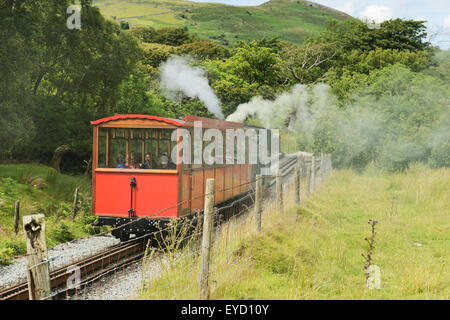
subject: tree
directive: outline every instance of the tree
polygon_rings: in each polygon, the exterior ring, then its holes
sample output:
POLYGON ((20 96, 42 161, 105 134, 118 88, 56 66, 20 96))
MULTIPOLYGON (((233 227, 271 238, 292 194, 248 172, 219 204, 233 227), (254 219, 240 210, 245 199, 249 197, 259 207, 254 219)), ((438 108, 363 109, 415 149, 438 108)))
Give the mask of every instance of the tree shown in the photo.
POLYGON ((157 30, 155 34, 152 42, 173 46, 179 46, 186 43, 190 43, 191 39, 188 32, 182 28, 172 27, 164 27, 157 30))
POLYGON ((172 46, 154 43, 142 43, 142 47, 144 51, 143 59, 140 61, 145 65, 150 66, 157 69, 161 64, 161 63, 166 61, 171 55, 177 53, 177 48, 172 46))
POLYGON ((280 81, 278 76, 279 60, 279 56, 270 48, 264 47, 260 47, 256 41, 252 41, 252 42, 244 44, 236 48, 233 56, 229 59, 226 62, 229 72, 243 79, 250 84, 256 83, 260 85, 277 85, 280 81))
POLYGON ((129 32, 130 34, 134 36, 138 39, 143 42, 150 43, 154 42, 154 38, 156 33, 155 29, 151 27, 133 27, 129 32))
POLYGON ((129 23, 126 21, 120 21, 120 28, 124 30, 129 30, 130 28, 129 23))
POLYGON ((407 49, 414 52, 428 50, 430 47, 430 43, 424 41, 427 35, 424 21, 402 20, 403 19, 387 20, 380 24, 380 28, 369 28, 367 24, 360 20, 356 19, 347 19, 342 21, 334 20, 330 20, 327 24, 326 28, 319 36, 310 39, 317 43, 333 43, 337 45, 341 52, 346 51, 359 50, 366 51, 375 50, 376 48, 404 50, 407 49))
POLYGON ((323 76, 323 78, 333 89, 333 91, 344 104, 352 94, 355 89, 364 84, 368 84, 370 74, 389 66, 397 64, 401 64, 409 68, 414 71, 420 71, 426 68, 429 64, 427 55, 424 51, 412 52, 408 50, 386 49, 379 48, 369 51, 353 50, 350 52, 341 54, 339 61, 333 66, 329 68, 323 76))
POLYGON ((178 49, 180 53, 184 54, 188 54, 198 59, 204 60, 207 59, 227 59, 230 55, 230 50, 223 46, 215 44, 214 42, 210 41, 200 40, 202 41, 197 41, 190 43, 181 45, 178 49))
POLYGON ((280 55, 283 67, 287 69, 288 72, 286 81, 303 83, 311 83, 323 76, 327 69, 328 63, 336 54, 336 46, 332 44, 306 42, 300 49, 292 45, 286 46, 283 49, 280 53, 280 55))
POLYGON ((67 143, 79 157, 87 159, 91 148, 91 132, 88 120, 110 113, 118 98, 117 89, 121 82, 134 68, 142 53, 135 38, 121 31, 118 25, 103 18, 98 9, 92 6, 90 0, 81 0, 81 12, 82 28, 71 30, 66 27, 67 7, 73 2, 68 0, 51 0, 47 1, 27 0, 20 1, 6 0, 0 8, 0 78, 0 105, 2 116, 0 131, 1 143, 0 158, 13 157, 23 160, 39 160, 48 163, 56 147, 67 143))

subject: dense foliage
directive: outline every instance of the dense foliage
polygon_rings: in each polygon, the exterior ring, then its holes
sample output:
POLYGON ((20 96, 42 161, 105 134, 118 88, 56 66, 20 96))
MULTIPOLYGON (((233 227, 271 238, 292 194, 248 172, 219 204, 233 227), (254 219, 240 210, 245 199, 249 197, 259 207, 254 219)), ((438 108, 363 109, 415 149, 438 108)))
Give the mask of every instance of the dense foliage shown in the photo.
MULTIPOLYGON (((207 70, 209 82, 222 103, 222 110, 226 117, 235 112, 238 106, 258 95, 270 101, 299 83, 308 85, 311 91, 320 83, 326 83, 331 89, 326 91, 327 112, 314 119, 314 128, 308 133, 305 128, 287 129, 290 115, 276 125, 297 140, 297 148, 333 153, 336 165, 363 167, 373 161, 392 169, 406 168, 411 161, 425 161, 434 166, 449 165, 449 82, 450 58, 448 53, 432 47, 425 41, 426 29, 423 22, 397 19, 384 22, 375 29, 356 19, 331 20, 323 32, 307 39, 300 47, 276 38, 254 39, 227 46, 191 34, 187 28, 166 27, 162 28, 136 27, 127 28, 104 18, 89 0, 81 0, 81 30, 71 30, 66 27, 66 9, 73 1, 5 0, 0 9, 0 112, 0 160, 8 162, 38 161, 49 164, 54 150, 62 144, 70 145, 71 151, 63 157, 62 170, 81 171, 91 152, 91 120, 116 113, 130 113, 151 114, 176 118, 188 114, 212 116, 199 99, 184 98, 175 102, 166 99, 159 85, 159 66, 172 55, 188 55, 194 57, 193 63, 207 70)), ((311 114, 317 104, 310 100, 311 114)), ((256 123, 262 119, 248 119, 256 123)))

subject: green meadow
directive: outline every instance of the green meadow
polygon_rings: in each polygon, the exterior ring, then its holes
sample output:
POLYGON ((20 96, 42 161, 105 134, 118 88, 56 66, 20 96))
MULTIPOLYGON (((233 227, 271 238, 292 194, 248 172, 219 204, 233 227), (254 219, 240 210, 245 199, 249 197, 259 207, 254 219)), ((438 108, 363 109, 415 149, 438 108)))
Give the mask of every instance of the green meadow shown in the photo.
MULTIPOLYGON (((450 299, 449 249, 450 237, 450 172, 449 168, 431 169, 419 164, 412 166, 406 173, 388 173, 371 167, 361 174, 349 169, 334 171, 311 197, 298 206, 292 203, 291 197, 283 213, 268 204, 262 218, 263 224, 261 232, 256 234, 251 216, 244 222, 232 221, 226 224, 216 238, 212 253, 211 271, 209 281, 212 299, 429 299, 450 299), (372 290, 366 289, 365 261, 361 254, 367 254, 368 245, 364 238, 370 236, 371 228, 368 223, 369 218, 377 220, 375 240, 372 262, 381 269, 381 288, 372 290)), ((168 263, 160 278, 144 283, 140 295, 140 299, 199 299, 199 258, 189 249, 174 262, 168 263)))

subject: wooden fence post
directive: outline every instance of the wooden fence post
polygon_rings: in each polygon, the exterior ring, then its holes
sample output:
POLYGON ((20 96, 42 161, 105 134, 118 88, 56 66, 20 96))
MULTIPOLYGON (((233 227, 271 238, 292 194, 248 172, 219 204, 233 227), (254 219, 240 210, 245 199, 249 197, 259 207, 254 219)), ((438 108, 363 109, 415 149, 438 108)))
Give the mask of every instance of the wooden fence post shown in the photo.
POLYGON ((306 175, 305 179, 306 185, 306 197, 309 198, 310 194, 311 186, 310 181, 311 183, 311 175, 312 163, 309 163, 309 161, 306 165, 306 175))
POLYGON ((311 192, 315 192, 315 174, 316 170, 315 161, 316 163, 315 158, 313 154, 312 158, 311 171, 311 183, 310 181, 311 188, 311 192))
POLYGON ((322 184, 324 179, 325 165, 325 160, 324 155, 322 152, 320 158, 320 163, 319 174, 320 184, 322 184))
POLYGON ((283 208, 283 197, 282 182, 282 178, 281 171, 282 170, 278 169, 276 175, 276 182, 277 200, 277 206, 279 210, 282 210, 283 208))
POLYGON ((77 188, 76 187, 74 196, 73 209, 72 220, 74 220, 78 210, 79 209, 78 204, 78 198, 79 188, 77 188))
POLYGON ((261 232, 261 223, 262 203, 262 175, 258 174, 260 175, 256 175, 256 182, 255 203, 255 207, 254 211, 255 217, 255 228, 257 232, 261 232))
POLYGON ((211 243, 213 227, 213 213, 215 186, 215 179, 207 179, 206 184, 206 189, 204 207, 203 236, 202 234, 201 261, 200 288, 200 300, 209 300, 209 288, 208 283, 209 273, 210 255, 211 243))
POLYGON ((332 168, 332 155, 330 154, 328 154, 328 164, 327 169, 328 169, 327 174, 328 176, 331 172, 332 168))
POLYGON ((26 235, 27 257, 28 263, 27 270, 27 274, 29 294, 29 300, 38 300, 49 296, 51 292, 50 281, 50 276, 45 231, 45 220, 43 214, 36 214, 36 215, 23 216, 23 228, 26 235))
POLYGON ((20 201, 16 201, 15 204, 14 222, 14 231, 17 236, 19 229, 20 209, 20 201))
POLYGON ((303 180, 305 171, 304 168, 304 158, 303 154, 300 154, 299 157, 299 194, 299 203, 301 203, 303 197, 302 196, 302 192, 304 193, 303 189, 301 185, 301 184, 303 180))
POLYGON ((294 184, 295 186, 295 202, 298 206, 300 203, 300 169, 298 163, 295 168, 294 184))

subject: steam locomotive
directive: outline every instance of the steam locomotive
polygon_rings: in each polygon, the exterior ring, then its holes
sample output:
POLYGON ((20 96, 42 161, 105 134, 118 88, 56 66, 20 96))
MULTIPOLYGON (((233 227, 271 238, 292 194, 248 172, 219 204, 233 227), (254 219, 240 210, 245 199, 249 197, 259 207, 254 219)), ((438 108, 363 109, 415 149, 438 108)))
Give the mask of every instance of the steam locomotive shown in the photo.
MULTIPOLYGON (((215 206, 220 207, 248 193, 251 189, 256 174, 267 168, 267 164, 255 163, 248 160, 260 148, 263 140, 269 150, 275 140, 280 138, 264 128, 226 121, 186 115, 183 119, 172 119, 149 115, 117 115, 90 122, 93 126, 92 206, 92 214, 98 217, 96 225, 114 225, 113 235, 123 241, 129 240, 130 234, 140 236, 152 232, 176 218, 190 217, 203 210, 206 179, 215 178, 215 206), (215 150, 212 163, 196 162, 194 152, 188 152, 194 150, 194 139, 185 136, 187 132, 191 137, 200 131, 203 150, 210 144, 204 136, 210 129, 225 136, 229 132, 239 131, 245 135, 245 161, 236 161, 238 148, 233 147, 234 151, 231 155, 215 150), (250 129, 255 130, 265 135, 264 139, 256 138, 257 148, 250 148, 251 140, 250 129)), ((220 143, 223 151, 238 139, 224 139, 220 143)))

